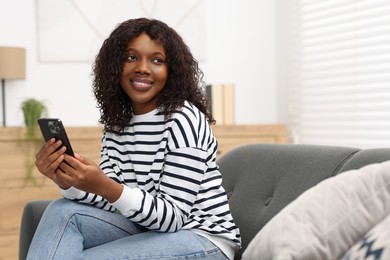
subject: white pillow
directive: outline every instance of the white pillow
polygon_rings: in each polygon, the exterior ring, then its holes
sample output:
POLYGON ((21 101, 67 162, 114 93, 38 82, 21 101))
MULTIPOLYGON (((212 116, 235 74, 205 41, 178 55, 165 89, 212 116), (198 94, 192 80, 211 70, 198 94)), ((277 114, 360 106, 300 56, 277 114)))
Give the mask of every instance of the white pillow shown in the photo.
POLYGON ((380 222, 373 228, 357 243, 350 249, 347 252, 340 260, 344 260, 371 259, 384 259, 382 260, 390 259, 390 215, 380 222))
POLYGON ((369 230, 377 223, 390 213, 390 160, 382 163, 368 165, 360 169, 346 172, 325 180, 308 190, 288 205, 266 224, 249 244, 243 255, 243 259, 311 259, 337 259, 351 247, 369 230))

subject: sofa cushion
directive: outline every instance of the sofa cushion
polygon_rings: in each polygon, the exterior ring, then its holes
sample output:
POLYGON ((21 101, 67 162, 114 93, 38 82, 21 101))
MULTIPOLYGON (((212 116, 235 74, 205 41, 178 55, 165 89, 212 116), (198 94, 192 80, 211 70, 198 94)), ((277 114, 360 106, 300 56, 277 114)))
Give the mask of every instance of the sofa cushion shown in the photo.
POLYGON ((241 146, 225 154, 218 161, 223 178, 223 185, 229 197, 230 208, 236 224, 240 229, 242 240, 242 249, 237 252, 235 259, 241 259, 242 253, 261 228, 277 213, 306 190, 327 178, 338 174, 340 167, 360 149, 355 148, 323 146, 315 145, 265 144, 253 144, 241 146))
POLYGON ((359 259, 390 259, 390 214, 387 217, 376 225, 357 243, 350 249, 347 252, 340 260, 359 259))
POLYGON ((27 252, 36 229, 43 214, 46 208, 51 201, 49 200, 39 200, 37 201, 32 201, 28 202, 25 206, 22 214, 22 218, 20 230, 19 243, 19 259, 26 259, 27 255, 27 252))
POLYGON ((359 169, 349 171, 323 181, 306 191, 282 210, 266 224, 250 243, 243 255, 243 259, 337 259, 351 247, 370 229, 390 213, 390 160, 382 163, 372 164, 359 169))

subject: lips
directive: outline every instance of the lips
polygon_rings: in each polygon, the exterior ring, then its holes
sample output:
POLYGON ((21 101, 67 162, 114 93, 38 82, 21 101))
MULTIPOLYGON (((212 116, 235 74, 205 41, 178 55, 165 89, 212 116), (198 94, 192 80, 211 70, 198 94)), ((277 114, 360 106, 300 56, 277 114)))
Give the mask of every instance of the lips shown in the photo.
POLYGON ((146 91, 153 87, 153 81, 144 79, 132 79, 134 80, 130 80, 132 86, 135 90, 142 91, 146 91))

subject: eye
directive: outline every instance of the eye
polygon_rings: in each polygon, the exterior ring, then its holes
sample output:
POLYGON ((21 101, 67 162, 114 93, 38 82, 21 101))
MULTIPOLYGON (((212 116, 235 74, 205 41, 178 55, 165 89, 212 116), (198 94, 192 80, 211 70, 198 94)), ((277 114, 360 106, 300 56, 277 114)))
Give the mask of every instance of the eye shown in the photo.
POLYGON ((129 56, 128 54, 127 60, 130 61, 134 61, 138 58, 134 55, 130 54, 129 56))
POLYGON ((165 60, 164 59, 159 57, 156 57, 152 59, 152 62, 160 64, 164 64, 165 62, 165 60))

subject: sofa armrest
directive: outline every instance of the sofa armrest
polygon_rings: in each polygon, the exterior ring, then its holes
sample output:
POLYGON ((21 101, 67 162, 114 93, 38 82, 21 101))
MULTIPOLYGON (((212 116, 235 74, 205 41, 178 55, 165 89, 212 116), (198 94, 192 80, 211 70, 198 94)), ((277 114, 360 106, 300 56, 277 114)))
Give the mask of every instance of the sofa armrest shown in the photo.
POLYGON ((20 232, 19 245, 19 259, 22 260, 26 259, 27 253, 32 239, 35 233, 35 231, 44 212, 46 208, 51 201, 49 200, 41 200, 37 201, 32 201, 27 203, 23 211, 21 222, 20 232))

